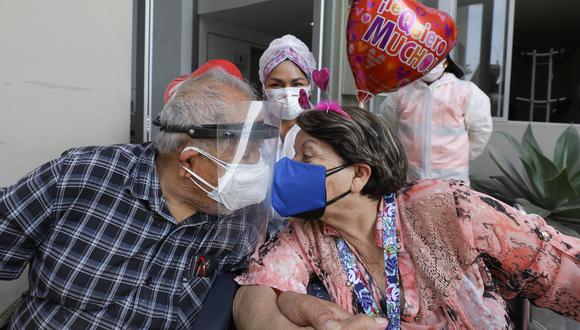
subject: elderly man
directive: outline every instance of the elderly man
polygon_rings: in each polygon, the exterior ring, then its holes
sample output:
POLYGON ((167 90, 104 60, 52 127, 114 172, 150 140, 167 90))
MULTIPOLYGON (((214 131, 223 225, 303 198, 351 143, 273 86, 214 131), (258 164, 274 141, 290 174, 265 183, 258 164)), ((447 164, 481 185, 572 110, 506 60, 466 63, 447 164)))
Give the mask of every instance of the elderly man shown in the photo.
POLYGON ((255 99, 251 88, 237 78, 219 69, 214 69, 198 77, 189 78, 178 87, 161 114, 161 131, 155 143, 80 148, 67 151, 60 157, 41 166, 12 186, 0 189, 0 280, 16 279, 28 264, 30 285, 12 318, 10 327, 16 329, 150 328, 155 329, 191 328, 217 275, 223 272, 234 272, 245 267, 248 257, 264 236, 269 207, 267 196, 279 131, 273 115, 269 116, 255 99))

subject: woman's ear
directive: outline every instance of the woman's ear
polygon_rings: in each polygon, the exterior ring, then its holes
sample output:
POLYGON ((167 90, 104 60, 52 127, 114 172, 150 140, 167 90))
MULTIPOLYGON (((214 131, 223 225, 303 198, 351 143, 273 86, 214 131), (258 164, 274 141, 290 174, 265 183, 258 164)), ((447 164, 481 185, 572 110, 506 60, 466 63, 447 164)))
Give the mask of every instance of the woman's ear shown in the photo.
POLYGON ((371 167, 367 164, 361 163, 356 164, 352 165, 354 172, 354 176, 352 182, 351 188, 351 192, 360 193, 366 185, 370 178, 372 171, 371 167))
POLYGON ((191 175, 183 168, 186 168, 193 171, 194 170, 195 160, 196 158, 199 154, 199 152, 193 148, 185 148, 180 155, 178 159, 181 166, 179 172, 180 177, 188 178, 191 175))

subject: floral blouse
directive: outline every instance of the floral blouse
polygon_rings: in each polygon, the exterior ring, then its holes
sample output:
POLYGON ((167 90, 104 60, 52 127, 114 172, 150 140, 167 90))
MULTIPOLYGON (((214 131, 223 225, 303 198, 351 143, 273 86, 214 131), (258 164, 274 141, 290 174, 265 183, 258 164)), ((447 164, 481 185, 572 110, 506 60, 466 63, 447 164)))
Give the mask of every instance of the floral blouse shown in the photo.
MULTIPOLYGON (((504 298, 509 299, 521 294, 537 305, 549 308, 563 315, 580 321, 580 240, 563 235, 547 225, 541 217, 534 215, 526 215, 488 196, 463 188, 468 193, 457 194, 463 187, 455 181, 423 180, 415 183, 398 194, 397 205, 399 209, 406 207, 402 200, 411 196, 426 196, 436 192, 453 195, 455 202, 452 212, 445 213, 449 217, 457 217, 458 222, 461 214, 469 213, 469 219, 458 224, 459 232, 476 253, 474 261, 463 266, 457 276, 453 291, 445 301, 428 310, 422 303, 417 261, 424 257, 411 254, 411 247, 402 234, 400 212, 397 212, 397 224, 399 267, 402 287, 401 328, 406 329, 509 329, 513 327, 504 298)), ((293 219, 288 230, 280 233, 255 252, 247 272, 237 277, 236 281, 242 285, 256 285, 269 286, 278 290, 306 293, 306 288, 312 277, 319 277, 333 301, 353 313, 361 312, 357 300, 346 280, 342 266, 337 264, 335 239, 340 235, 333 228, 320 221, 305 221, 293 219)), ((356 250, 351 247, 364 278, 371 286, 375 300, 380 301, 383 297, 358 257, 356 250)), ((382 227, 380 205, 377 220, 376 245, 382 248, 382 227)))

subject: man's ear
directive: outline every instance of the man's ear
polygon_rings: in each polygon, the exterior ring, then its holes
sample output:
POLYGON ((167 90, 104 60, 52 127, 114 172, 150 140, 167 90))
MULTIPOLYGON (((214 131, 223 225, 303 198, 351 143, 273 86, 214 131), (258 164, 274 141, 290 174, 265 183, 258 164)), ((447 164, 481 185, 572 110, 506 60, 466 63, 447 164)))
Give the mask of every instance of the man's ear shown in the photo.
POLYGON ((189 177, 190 175, 184 168, 188 169, 193 170, 197 157, 199 154, 199 152, 192 148, 187 148, 183 150, 178 159, 181 166, 179 173, 181 177, 189 177))
POLYGON ((369 180, 371 175, 372 171, 371 167, 367 164, 363 163, 359 163, 351 165, 354 171, 354 176, 352 182, 351 188, 351 192, 360 193, 363 189, 369 180))

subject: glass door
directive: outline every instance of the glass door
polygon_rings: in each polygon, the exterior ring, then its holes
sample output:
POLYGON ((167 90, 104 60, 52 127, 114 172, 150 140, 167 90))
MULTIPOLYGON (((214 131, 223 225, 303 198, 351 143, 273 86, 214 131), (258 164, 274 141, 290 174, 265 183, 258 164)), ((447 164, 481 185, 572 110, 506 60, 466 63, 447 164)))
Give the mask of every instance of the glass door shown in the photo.
POLYGON ((503 95, 505 64, 506 53, 505 52, 508 10, 508 2, 493 0, 457 0, 457 7, 455 20, 458 28, 458 42, 452 54, 452 58, 463 70, 465 74, 464 79, 474 83, 490 97, 492 116, 503 117, 503 95))

